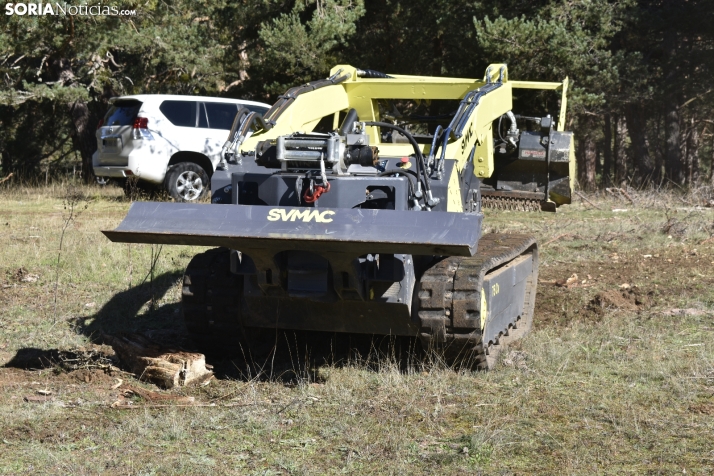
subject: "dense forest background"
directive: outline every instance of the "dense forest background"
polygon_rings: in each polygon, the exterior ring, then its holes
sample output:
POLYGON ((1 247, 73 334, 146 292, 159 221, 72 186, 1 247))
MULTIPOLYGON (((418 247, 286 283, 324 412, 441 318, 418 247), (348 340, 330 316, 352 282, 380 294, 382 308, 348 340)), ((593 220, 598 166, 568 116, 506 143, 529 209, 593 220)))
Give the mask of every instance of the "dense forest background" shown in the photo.
POLYGON ((326 76, 331 66, 340 62, 391 73, 480 78, 489 63, 507 62, 511 79, 554 81, 570 78, 567 128, 576 132, 579 185, 586 190, 611 184, 692 186, 714 182, 714 0, 481 0, 241 0, 190 0, 136 2, 129 0, 115 6, 136 10, 136 16, 0 16, 0 176, 35 177, 77 166, 86 180, 92 180, 91 155, 96 147, 94 132, 112 96, 136 93, 201 94, 272 101, 288 87, 326 76))

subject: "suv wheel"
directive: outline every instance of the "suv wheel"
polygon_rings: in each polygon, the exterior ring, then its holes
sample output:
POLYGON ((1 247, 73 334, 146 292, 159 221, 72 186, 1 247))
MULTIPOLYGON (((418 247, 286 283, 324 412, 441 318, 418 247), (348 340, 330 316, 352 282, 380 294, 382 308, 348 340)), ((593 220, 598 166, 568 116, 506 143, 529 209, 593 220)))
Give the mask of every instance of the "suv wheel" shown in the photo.
POLYGON ((171 197, 177 201, 186 202, 195 201, 199 200, 205 196, 209 187, 209 179, 207 174, 204 169, 195 163, 187 162, 182 162, 171 167, 168 172, 166 178, 166 183, 167 189, 171 197))

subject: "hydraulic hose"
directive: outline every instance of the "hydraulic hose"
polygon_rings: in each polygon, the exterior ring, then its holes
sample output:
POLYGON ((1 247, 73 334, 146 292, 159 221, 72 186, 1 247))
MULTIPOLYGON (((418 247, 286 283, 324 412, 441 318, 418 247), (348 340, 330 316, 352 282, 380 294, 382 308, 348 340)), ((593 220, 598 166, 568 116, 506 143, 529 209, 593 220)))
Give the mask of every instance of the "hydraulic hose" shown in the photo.
POLYGON ((345 136, 350 132, 351 132, 355 122, 359 120, 357 112, 354 108, 350 108, 343 122, 338 131, 338 135, 345 136))
POLYGON ((419 169, 418 176, 420 173, 423 177, 424 186, 426 191, 430 191, 430 186, 428 177, 426 177, 424 159, 418 144, 411 134, 402 128, 393 124, 382 122, 365 122, 365 126, 372 126, 388 128, 396 131, 405 136, 409 141, 414 149, 417 160, 417 168, 419 169))
POLYGON ((498 123, 497 130, 499 138, 501 142, 505 142, 501 132, 501 128, 502 120, 504 115, 501 115, 499 118, 498 123))
POLYGON ((505 112, 510 121, 509 133, 514 133, 517 129, 516 118, 512 111, 508 110, 510 111, 505 112))
POLYGON ((343 82, 351 77, 350 73, 339 76, 342 70, 340 70, 326 79, 310 82, 300 86, 293 87, 285 94, 280 96, 277 102, 265 113, 264 117, 267 118, 269 123, 274 124, 278 118, 290 105, 299 95, 308 92, 323 88, 331 85, 335 85, 343 82))
POLYGON ((451 127, 450 126, 446 128, 442 134, 443 140, 442 139, 441 149, 441 153, 439 161, 439 168, 443 167, 444 162, 445 158, 446 149, 451 131, 451 127))
POLYGON ((440 160, 444 160, 445 158, 446 147, 448 144, 448 139, 450 135, 451 131, 451 127, 447 127, 444 132, 443 135, 440 160))
POLYGON ((224 146, 233 147, 240 146, 244 140, 245 140, 250 129, 252 127, 257 123, 259 127, 266 131, 272 128, 272 123, 268 122, 266 123, 262 116, 256 112, 250 112, 244 115, 242 110, 241 110, 234 121, 229 137, 230 145, 228 141, 224 146))
POLYGON ((257 112, 252 112, 251 114, 252 116, 248 118, 248 122, 251 126, 256 123, 260 126, 261 129, 267 131, 271 129, 273 125, 273 123, 265 121, 262 115, 257 112))
POLYGON ((412 178, 415 175, 414 172, 397 169, 390 169, 380 173, 376 176, 400 175, 405 177, 408 179, 409 187, 409 194, 411 198, 414 194, 414 189, 415 187, 412 178))
POLYGON ((226 146, 236 138, 236 133, 239 129, 243 122, 244 117, 252 112, 247 108, 242 106, 238 111, 234 118, 228 137, 228 141, 226 144, 226 146))
POLYGON ((221 150, 221 158, 217 168, 225 169, 227 160, 229 160, 227 154, 231 148, 244 140, 241 136, 244 124, 254 113, 245 107, 241 107, 238 111, 235 117, 229 133, 228 139, 224 144, 221 150))
POLYGON ((358 77, 372 79, 380 78, 381 79, 393 79, 393 77, 381 72, 373 70, 367 69, 363 70, 359 69, 356 72, 358 77))
POLYGON ((443 129, 441 125, 438 125, 434 133, 429 154, 430 159, 434 160, 436 152, 435 148, 439 137, 439 135, 443 129))

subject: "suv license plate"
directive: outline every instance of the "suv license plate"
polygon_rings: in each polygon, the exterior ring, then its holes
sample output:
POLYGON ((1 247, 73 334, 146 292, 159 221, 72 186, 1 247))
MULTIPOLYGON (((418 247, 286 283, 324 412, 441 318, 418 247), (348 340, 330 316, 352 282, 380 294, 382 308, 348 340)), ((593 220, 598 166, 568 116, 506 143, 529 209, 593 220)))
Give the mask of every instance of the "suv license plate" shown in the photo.
POLYGON ((115 137, 106 137, 108 138, 103 138, 103 149, 108 152, 111 151, 118 151, 120 148, 119 138, 115 137))

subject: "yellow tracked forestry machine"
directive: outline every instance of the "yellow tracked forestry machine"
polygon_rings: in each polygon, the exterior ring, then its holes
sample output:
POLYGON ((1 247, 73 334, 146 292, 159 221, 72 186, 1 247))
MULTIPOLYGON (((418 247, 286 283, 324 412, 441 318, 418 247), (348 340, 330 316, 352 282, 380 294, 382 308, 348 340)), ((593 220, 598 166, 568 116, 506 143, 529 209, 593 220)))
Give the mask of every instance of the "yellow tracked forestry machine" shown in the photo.
POLYGON ((262 328, 418 336, 425 347, 442 352, 449 362, 491 369, 502 347, 526 334, 531 329, 538 272, 537 246, 533 237, 513 234, 481 234, 482 207, 554 211, 557 206, 570 203, 574 165, 572 132, 564 132, 566 83, 509 81, 506 65, 490 65, 483 80, 394 75, 342 65, 334 68, 330 77, 288 90, 263 117, 246 109, 239 110, 223 150, 223 159, 212 176, 212 204, 164 203, 134 203, 117 230, 103 232, 114 242, 198 245, 219 247, 194 256, 184 275, 182 306, 184 320, 196 343, 207 350, 251 345, 262 328), (523 116, 512 113, 513 89, 539 89, 563 91, 558 118, 523 116))

